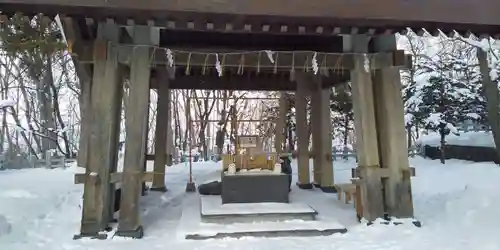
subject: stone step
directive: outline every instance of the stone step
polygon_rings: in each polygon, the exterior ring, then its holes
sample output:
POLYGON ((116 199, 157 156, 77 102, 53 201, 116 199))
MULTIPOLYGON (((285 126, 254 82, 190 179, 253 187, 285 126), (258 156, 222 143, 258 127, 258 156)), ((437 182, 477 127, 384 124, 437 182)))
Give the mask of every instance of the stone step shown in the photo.
POLYGON ((228 232, 223 231, 209 234, 203 233, 190 232, 185 235, 185 239, 194 240, 216 239, 227 238, 255 237, 262 237, 266 238, 277 237, 310 237, 325 236, 332 235, 338 233, 346 233, 347 229, 343 227, 336 227, 338 228, 320 229, 310 229, 306 228, 288 229, 279 229, 255 230, 251 230, 228 232))
POLYGON ((201 221, 204 223, 217 223, 221 224, 240 223, 265 222, 274 222, 294 220, 308 221, 312 221, 316 219, 317 212, 308 205, 299 203, 240 203, 222 204, 220 196, 201 196, 201 221))
POLYGON ((185 239, 196 240, 225 238, 256 237, 304 237, 323 236, 347 232, 346 228, 336 220, 332 218, 322 218, 310 219, 318 213, 308 205, 299 203, 283 204, 257 204, 253 203, 239 204, 221 204, 221 198, 217 196, 203 196, 199 197, 194 195, 183 201, 183 212, 177 230, 178 236, 185 239), (295 215, 291 220, 280 220, 268 221, 269 217, 278 216, 282 216, 283 212, 288 216, 295 215), (208 223, 203 220, 202 209, 205 216, 215 216, 208 219, 214 219, 218 216, 219 221, 213 221, 216 223, 208 223), (265 220, 255 221, 258 216, 268 217, 265 220), (254 220, 249 223, 242 218, 254 220), (225 215, 229 217, 225 218, 220 217, 225 215), (304 216, 309 213, 310 217, 304 216))

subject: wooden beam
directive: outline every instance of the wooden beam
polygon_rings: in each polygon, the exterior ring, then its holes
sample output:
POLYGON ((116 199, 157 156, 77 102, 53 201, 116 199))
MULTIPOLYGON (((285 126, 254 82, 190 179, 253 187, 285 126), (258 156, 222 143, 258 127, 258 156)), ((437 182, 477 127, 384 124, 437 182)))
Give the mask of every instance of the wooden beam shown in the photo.
MULTIPOLYGON (((83 173, 79 173, 74 175, 74 184, 82 184, 86 182, 87 181, 95 183, 95 182, 99 182, 100 180, 98 175, 90 175, 83 173)), ((164 175, 164 173, 150 172, 145 172, 141 173, 137 173, 137 175, 141 182, 152 182, 156 175, 157 176, 164 175)), ((116 184, 117 183, 121 183, 123 179, 123 173, 121 172, 118 172, 110 174, 110 183, 116 184)))
POLYGON ((9 13, 21 12, 29 14, 44 13, 51 15, 66 13, 73 15, 92 17, 98 20, 108 17, 112 17, 125 22, 127 18, 133 18, 146 25, 152 19, 156 25, 167 28, 188 29, 208 31, 207 23, 213 23, 214 29, 222 31, 220 27, 224 25, 231 26, 230 30, 238 32, 262 32, 259 24, 264 23, 270 25, 269 30, 273 31, 283 26, 288 27, 282 32, 305 33, 316 33, 316 26, 320 25, 330 29, 322 32, 331 34, 336 32, 330 30, 338 27, 351 27, 341 33, 350 30, 351 34, 360 34, 364 31, 368 34, 373 29, 384 31, 407 27, 422 28, 433 30, 440 28, 448 30, 470 30, 477 34, 490 32, 496 34, 500 25, 500 19, 496 14, 495 10, 500 9, 500 3, 492 0, 478 0, 473 3, 467 2, 439 2, 431 1, 424 4, 411 3, 405 4, 395 4, 388 0, 380 1, 375 4, 369 0, 361 0, 354 3, 350 2, 321 0, 307 1, 273 0, 262 2, 245 1, 241 2, 210 2, 201 4, 197 1, 176 1, 150 0, 146 2, 140 1, 115 1, 89 0, 85 2, 53 0, 0 0, 2 12, 9 13), (446 12, 453 9, 461 9, 468 10, 468 14, 446 12), (286 6, 294 6, 292 11, 286 6), (308 29, 302 31, 301 26, 308 29), (252 22, 240 20, 254 20, 252 22), (392 4, 391 9, 387 7, 392 4))
MULTIPOLYGON (((315 57, 319 68, 324 71, 325 70, 333 71, 338 70, 350 70, 354 68, 354 62, 355 54, 335 53, 329 53, 310 51, 274 51, 271 60, 265 51, 251 51, 206 49, 169 48, 172 54, 173 62, 176 67, 181 66, 208 68, 214 68, 218 60, 223 70, 226 68, 241 68, 270 69, 278 71, 290 71, 292 68, 296 70, 309 71, 313 71, 313 58, 315 57)), ((405 55, 403 49, 391 52, 372 54, 367 53, 365 57, 369 60, 371 69, 378 69, 384 67, 388 67, 409 68, 411 60, 409 55, 405 55)), ((164 59, 168 48, 155 48, 151 52, 151 65, 164 66, 169 64, 169 61, 164 59)), ((117 45, 120 51, 119 60, 122 63, 127 64, 131 61, 134 45, 117 45)))
MULTIPOLYGON (((238 119, 235 121, 239 123, 242 122, 277 122, 277 119, 273 118, 271 118, 267 120, 257 119, 238 119)), ((201 122, 220 122, 220 120, 215 120, 210 119, 206 120, 192 120, 190 121, 194 123, 201 122)))
MULTIPOLYGON (((241 101, 248 100, 275 100, 277 101, 281 98, 277 97, 241 97, 237 100, 243 100, 241 101)), ((226 98, 218 97, 200 97, 200 99, 217 100, 223 100, 226 98)))
MULTIPOLYGON (((136 173, 142 173, 145 161, 146 137, 146 131, 148 124, 149 96, 150 96, 149 89, 150 70, 149 66, 150 56, 150 48, 144 46, 135 48, 130 70, 130 77, 129 102, 133 100, 133 105, 128 106, 126 112, 126 137, 124 163, 124 175, 122 189, 122 196, 118 228, 117 234, 121 236, 139 238, 143 237, 143 229, 139 219, 139 199, 141 192, 141 182, 136 173)), ((133 38, 135 43, 140 44, 149 44, 152 30, 149 26, 135 26, 133 29, 133 38)))
MULTIPOLYGON (((379 176, 382 178, 389 178, 391 175, 390 171, 386 168, 380 168, 373 170, 376 171, 378 176, 379 176)), ((412 177, 416 176, 416 171, 414 167, 408 167, 410 168, 402 169, 401 168, 401 173, 412 177)), ((360 172, 357 168, 353 168, 352 170, 351 168, 351 177, 354 178, 359 178, 360 176, 360 172)))
MULTIPOLYGON (((177 75, 175 79, 170 82, 171 89, 196 89, 219 90, 243 90, 266 91, 294 91, 296 87, 294 82, 291 82, 288 75, 279 75, 260 73, 262 74, 236 75, 225 75, 223 78, 213 74, 201 75, 177 75)), ((350 73, 342 71, 344 72, 333 73, 328 77, 323 77, 323 88, 330 87, 348 81, 350 78, 350 73)), ((151 88, 156 89, 158 85, 158 80, 155 75, 151 80, 151 88)))

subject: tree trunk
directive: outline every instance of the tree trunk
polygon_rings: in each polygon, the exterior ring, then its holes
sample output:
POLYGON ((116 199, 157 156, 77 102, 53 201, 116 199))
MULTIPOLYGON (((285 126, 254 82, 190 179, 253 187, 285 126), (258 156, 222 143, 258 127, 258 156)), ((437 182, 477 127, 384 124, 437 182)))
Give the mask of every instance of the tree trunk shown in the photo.
POLYGON ((445 139, 446 135, 442 129, 440 132, 440 151, 441 153, 440 160, 442 164, 445 164, 445 146, 446 142, 445 139))
POLYGON ((412 126, 407 126, 407 148, 410 149, 411 149, 412 145, 412 126))
POLYGON ((45 68, 45 72, 42 80, 38 80, 37 98, 40 104, 39 111, 40 109, 40 114, 42 131, 41 132, 44 136, 42 139, 42 154, 45 158, 45 153, 50 150, 56 148, 55 142, 57 141, 55 130, 55 122, 53 116, 53 109, 51 103, 52 99, 51 86, 53 83, 52 66, 52 61, 49 55, 46 55, 46 63, 39 62, 43 64, 39 66, 45 68))

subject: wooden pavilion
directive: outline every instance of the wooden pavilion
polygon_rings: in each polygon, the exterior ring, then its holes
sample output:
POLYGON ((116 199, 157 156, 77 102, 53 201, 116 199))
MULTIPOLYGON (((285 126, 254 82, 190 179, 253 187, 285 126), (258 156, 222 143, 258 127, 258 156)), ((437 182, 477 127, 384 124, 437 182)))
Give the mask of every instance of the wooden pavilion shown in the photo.
MULTIPOLYGON (((333 0, 199 1, 137 0, 0 0, 1 22, 6 24, 14 13, 21 12, 28 23, 33 16, 43 13, 42 21, 48 25, 56 17, 60 20, 82 85, 82 93, 85 99, 80 155, 85 161, 86 173, 77 177, 77 182, 85 184, 80 236, 98 237, 112 219, 115 183, 122 182, 121 210, 119 217, 118 235, 141 238, 142 233, 138 203, 143 181, 153 181, 153 190, 165 191, 164 175, 167 156, 166 143, 171 89, 224 89, 297 91, 297 122, 298 138, 299 188, 310 188, 306 105, 305 96, 312 96, 312 112, 314 168, 313 183, 328 192, 333 190, 333 172, 331 158, 331 140, 325 140, 332 130, 329 118, 329 87, 348 81, 352 83, 358 158, 358 173, 361 179, 363 215, 368 221, 387 215, 398 217, 413 217, 410 176, 400 86, 399 69, 407 64, 407 57, 396 48, 395 32, 406 32, 407 27, 434 33, 439 29, 446 34, 473 34, 497 37, 500 33, 500 2, 491 0, 453 1, 412 0, 408 1, 372 0, 347 1, 333 0), (147 137, 149 92, 153 87, 159 92, 154 172, 144 173, 143 168, 146 159, 145 146, 147 137), (127 110, 125 161, 123 173, 116 173, 118 138, 122 87, 125 80, 130 82, 130 106, 127 110)), ((282 138, 278 132, 277 147, 279 151, 282 138)))

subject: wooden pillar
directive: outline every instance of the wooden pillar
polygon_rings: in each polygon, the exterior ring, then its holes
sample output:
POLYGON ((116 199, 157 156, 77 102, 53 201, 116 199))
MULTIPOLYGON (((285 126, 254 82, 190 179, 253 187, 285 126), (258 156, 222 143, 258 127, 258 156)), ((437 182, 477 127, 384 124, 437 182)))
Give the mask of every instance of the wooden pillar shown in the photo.
MULTIPOLYGON (((141 191, 142 176, 145 159, 146 134, 143 132, 147 129, 148 123, 149 95, 150 65, 151 49, 145 46, 138 46, 133 48, 130 67, 130 79, 129 100, 133 101, 133 105, 128 106, 126 112, 126 137, 122 186, 122 194, 121 205, 117 235, 121 236, 139 238, 143 237, 143 229, 140 223, 139 212, 139 199, 141 191)), ((133 43, 137 44, 146 45, 151 43, 150 37, 152 28, 145 26, 134 26, 132 32, 133 43)))
POLYGON ((322 77, 318 75, 313 77, 314 81, 313 85, 312 106, 312 124, 314 159, 314 168, 315 176, 314 180, 317 187, 319 187, 325 192, 334 192, 336 191, 333 185, 333 173, 332 150, 332 132, 330 114, 330 101, 331 89, 322 89, 322 77))
POLYGON ((281 91, 279 99, 279 106, 278 119, 276 123, 275 144, 275 149, 278 154, 279 154, 283 153, 284 145, 284 138, 286 117, 287 107, 286 93, 281 91))
POLYGON ((119 130, 122 92, 122 87, 118 75, 119 70, 117 56, 117 49, 111 46, 110 42, 118 42, 119 34, 119 28, 114 22, 98 23, 98 34, 94 46, 94 59, 93 82, 90 105, 92 112, 88 114, 91 120, 89 142, 86 164, 86 177, 84 185, 83 204, 80 236, 101 238, 106 236, 98 233, 106 228, 111 220, 112 198, 113 185, 109 184, 110 173, 116 169, 118 149, 119 130))
POLYGON ((168 122, 167 129, 167 137, 166 142, 167 140, 166 149, 167 155, 166 164, 167 166, 171 166, 173 165, 174 151, 174 142, 172 124, 172 109, 171 107, 172 103, 171 94, 171 90, 169 89, 167 94, 168 98, 168 105, 167 116, 166 118, 168 122))
MULTIPOLYGON (((363 217, 369 221, 372 221, 384 215, 382 188, 381 179, 379 175, 379 152, 377 140, 377 131, 375 117, 373 86, 370 69, 365 67, 368 59, 365 55, 359 54, 355 60, 355 68, 351 73, 351 81, 354 119, 356 140, 356 148, 358 159, 358 174, 361 180, 360 182, 361 196, 363 207, 363 217)), ((351 47, 351 52, 364 53, 368 53, 368 44, 369 40, 368 36, 362 35, 357 35, 348 37, 351 47)))
MULTIPOLYGON (((146 172, 147 170, 147 162, 146 155, 148 155, 149 133, 149 128, 150 122, 149 124, 150 104, 150 92, 148 92, 148 107, 146 115, 147 118, 145 119, 148 121, 146 127, 143 131, 146 143, 145 142, 144 149, 144 155, 145 159, 143 162, 143 171, 146 172)), ((141 196, 145 196, 147 193, 147 187, 146 182, 142 182, 141 180, 141 196)))
POLYGON ((319 188, 321 186, 322 160, 321 162, 322 147, 322 143, 323 137, 321 129, 321 94, 317 85, 316 81, 311 80, 310 84, 311 92, 311 126, 312 142, 313 164, 313 183, 315 187, 319 188))
POLYGON ((93 45, 85 41, 82 36, 82 32, 76 22, 70 17, 64 17, 60 19, 65 36, 74 66, 76 74, 79 80, 79 87, 81 92, 79 96, 79 105, 81 118, 79 142, 77 156, 77 165, 84 168, 87 166, 88 148, 90 137, 92 121, 91 116, 91 102, 92 74, 92 65, 82 63, 81 61, 93 61, 93 45))
MULTIPOLYGON (((389 177, 383 180, 385 195, 385 200, 386 212, 391 216, 409 218, 413 217, 413 209, 409 163, 404 119, 404 109, 401 91, 401 81, 399 68, 391 67, 387 67, 375 71, 373 78, 377 128, 379 144, 380 146, 379 151, 381 167, 388 169, 389 177)), ((385 36, 375 37, 373 41, 376 52, 392 52, 397 50, 397 45, 395 35, 387 35, 385 36)))
POLYGON ((306 96, 310 93, 309 86, 310 82, 304 73, 303 75, 297 76, 296 82, 297 86, 297 90, 295 96, 296 121, 297 131, 297 138, 298 146, 297 150, 298 166, 298 181, 297 186, 302 189, 312 189, 312 185, 310 181, 309 154, 309 133, 308 129, 307 108, 307 103, 306 96))
POLYGON ((333 185, 334 183, 333 161, 332 156, 332 133, 331 112, 330 108, 331 88, 326 89, 319 89, 320 93, 321 101, 320 109, 321 127, 321 132, 323 140, 321 140, 321 152, 319 157, 321 164, 321 183, 320 183, 322 191, 331 193, 336 192, 336 190, 333 185))
MULTIPOLYGON (((88 67, 81 67, 77 72, 80 81, 80 85, 81 93, 79 99, 81 119, 80 131, 78 152, 77 157, 77 165, 80 167, 86 167, 87 163, 89 147, 89 143, 92 123, 91 113, 91 97, 92 81, 92 77, 90 77, 92 70, 88 67)), ((78 58, 73 59, 74 64, 77 64, 76 60, 78 60, 78 58)))
POLYGON ((158 77, 158 91, 157 112, 155 136, 155 145, 154 176, 151 191, 159 191, 166 192, 167 190, 165 183, 165 167, 167 160, 167 146, 168 128, 170 125, 170 121, 168 115, 170 107, 170 100, 169 79, 167 69, 164 67, 157 67, 158 77))

